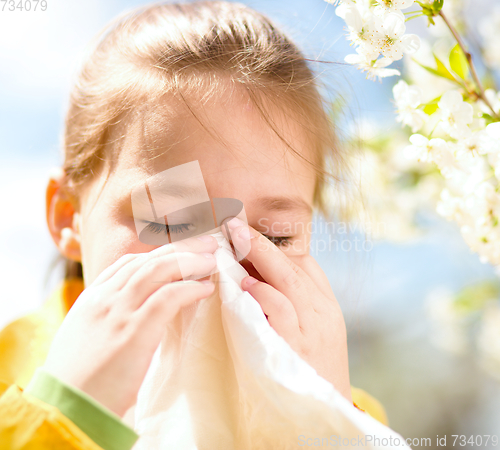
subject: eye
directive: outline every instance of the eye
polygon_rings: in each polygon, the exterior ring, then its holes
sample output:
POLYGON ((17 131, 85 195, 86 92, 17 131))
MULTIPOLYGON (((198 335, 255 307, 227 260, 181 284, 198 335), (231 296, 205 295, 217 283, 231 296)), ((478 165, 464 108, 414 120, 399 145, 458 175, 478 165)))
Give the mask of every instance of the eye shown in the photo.
POLYGON ((290 236, 270 236, 263 234, 263 236, 264 236, 276 245, 278 246, 285 247, 292 243, 291 242, 292 237, 290 236))
MULTIPOLYGON (((157 234, 164 233, 164 234, 171 233, 183 233, 194 230, 194 225, 190 223, 175 224, 171 224, 167 225, 155 222, 143 221, 148 224, 144 230, 147 230, 157 234)), ((291 244, 292 236, 271 236, 262 234, 274 244, 281 247, 286 247, 291 244)))
POLYGON ((167 233, 182 233, 193 230, 193 225, 189 223, 177 224, 170 224, 168 225, 155 222, 144 221, 149 224, 144 228, 156 234, 162 233, 166 234, 167 233))

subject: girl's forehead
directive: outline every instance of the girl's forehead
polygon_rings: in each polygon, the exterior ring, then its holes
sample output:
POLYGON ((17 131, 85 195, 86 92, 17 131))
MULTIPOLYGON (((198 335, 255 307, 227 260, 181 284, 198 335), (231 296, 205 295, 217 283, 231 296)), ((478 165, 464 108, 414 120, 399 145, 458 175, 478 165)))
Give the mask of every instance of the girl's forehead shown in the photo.
POLYGON ((246 98, 238 95, 233 98, 216 98, 204 103, 198 98, 182 100, 173 96, 168 96, 160 102, 148 104, 137 110, 127 124, 123 133, 117 160, 119 164, 140 168, 151 175, 192 160, 199 160, 203 171, 212 172, 216 169, 227 169, 231 166, 244 166, 248 171, 262 173, 264 168, 268 171, 282 172, 280 176, 294 172, 298 177, 315 178, 314 170, 303 159, 314 159, 313 151, 307 138, 305 130, 295 118, 291 119, 277 104, 266 112, 267 117, 272 123, 271 127, 259 110, 246 98), (298 156, 288 147, 289 143, 300 156, 298 156))

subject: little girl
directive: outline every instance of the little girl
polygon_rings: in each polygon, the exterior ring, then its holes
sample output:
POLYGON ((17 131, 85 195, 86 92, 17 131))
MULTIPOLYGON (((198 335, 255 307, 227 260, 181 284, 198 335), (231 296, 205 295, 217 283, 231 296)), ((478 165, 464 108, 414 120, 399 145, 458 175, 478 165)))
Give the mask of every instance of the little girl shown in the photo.
MULTIPOLYGON (((336 173, 348 170, 313 74, 300 50, 265 17, 241 4, 218 1, 181 4, 151 4, 120 17, 102 32, 84 61, 71 95, 65 123, 63 167, 51 174, 46 193, 47 221, 52 238, 66 260, 66 279, 40 311, 10 324, 0 335, 0 448, 129 449, 139 436, 120 419, 132 405, 166 326, 180 309, 212 294, 215 284, 205 276, 215 267, 216 238, 208 236, 187 237, 174 245, 152 245, 140 241, 136 230, 131 199, 132 190, 155 174, 192 161, 198 160, 209 196, 239 199, 244 205, 249 225, 237 220, 227 222, 234 245, 252 244, 242 264, 251 276, 243 278, 242 285, 260 305, 271 326, 291 347, 348 400, 386 424, 384 412, 376 400, 349 384, 346 330, 342 314, 326 276, 308 252, 313 211, 330 214, 324 190, 336 173), (183 281, 180 266, 189 272, 197 281, 183 281)), ((167 225, 156 232, 182 233, 189 224, 167 225)))

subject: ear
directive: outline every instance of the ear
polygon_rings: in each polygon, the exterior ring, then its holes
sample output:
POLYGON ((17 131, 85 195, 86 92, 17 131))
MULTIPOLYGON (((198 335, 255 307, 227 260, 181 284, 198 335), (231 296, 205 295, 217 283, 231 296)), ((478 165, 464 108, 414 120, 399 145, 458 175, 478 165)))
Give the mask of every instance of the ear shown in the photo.
POLYGON ((53 168, 51 172, 46 190, 46 217, 48 228, 54 242, 61 253, 67 258, 76 261, 81 262, 80 229, 80 214, 75 210, 76 206, 76 201, 62 188, 65 184, 65 176, 63 168, 53 168))

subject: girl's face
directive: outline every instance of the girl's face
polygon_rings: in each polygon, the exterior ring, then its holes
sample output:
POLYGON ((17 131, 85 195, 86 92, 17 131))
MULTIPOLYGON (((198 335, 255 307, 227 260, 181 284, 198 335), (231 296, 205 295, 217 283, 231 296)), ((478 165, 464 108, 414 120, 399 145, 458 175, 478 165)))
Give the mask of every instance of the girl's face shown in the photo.
MULTIPOLYGON (((213 102, 196 111, 205 127, 179 102, 173 100, 137 114, 112 137, 123 136, 117 161, 108 176, 108 170, 102 170, 92 183, 86 185, 80 196, 80 209, 74 215, 73 228, 78 235, 85 282, 87 286, 107 267, 124 254, 149 252, 157 247, 140 242, 135 227, 131 196, 132 190, 155 174, 188 162, 198 160, 210 198, 223 197, 235 198, 243 202, 249 225, 268 237, 289 256, 308 254, 315 174, 311 166, 296 156, 265 122, 252 104, 245 98, 213 102)), ((312 159, 304 132, 296 122, 283 120, 274 106, 270 113, 281 135, 305 158, 312 159)), ((259 277, 247 261, 241 262, 252 275, 259 277)))

